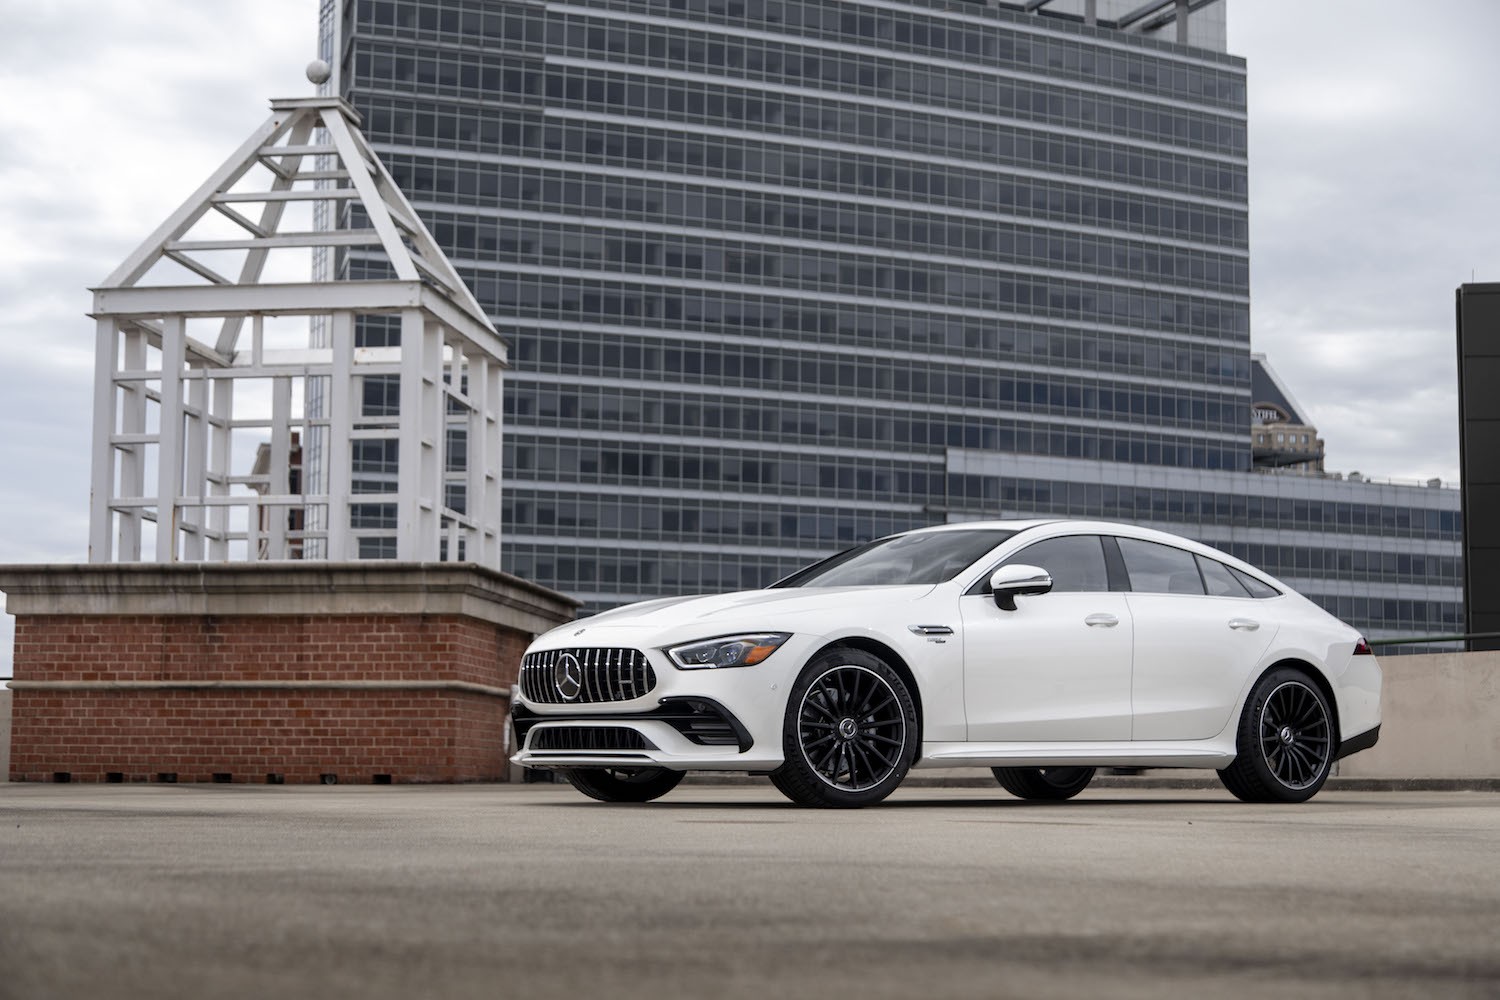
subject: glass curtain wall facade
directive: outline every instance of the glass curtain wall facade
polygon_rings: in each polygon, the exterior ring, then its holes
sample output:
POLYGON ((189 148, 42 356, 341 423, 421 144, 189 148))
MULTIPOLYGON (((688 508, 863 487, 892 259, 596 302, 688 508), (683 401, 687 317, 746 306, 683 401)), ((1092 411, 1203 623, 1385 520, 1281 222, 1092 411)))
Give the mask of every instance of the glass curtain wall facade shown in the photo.
MULTIPOLYGON (((510 571, 583 598, 591 610, 652 596, 760 586, 819 556, 869 537, 952 518, 1037 512, 1150 520, 1209 541, 1220 523, 1272 573, 1301 568, 1342 581, 1388 569, 1340 567, 1337 543, 1280 544, 1281 507, 1236 508, 1229 500, 1278 493, 1251 474, 1245 63, 1237 57, 1006 5, 882 0, 598 0, 574 3, 479 0, 345 0, 340 8, 341 85, 391 172, 513 347, 506 388, 504 565, 510 571), (1155 494, 1069 492, 1079 464, 1102 469, 1153 468, 1161 475, 1228 472, 1247 482, 1212 493, 1158 507, 1155 494)), ((1434 626, 1449 614, 1440 599, 1406 618, 1434 626)), ((1457 529, 1439 524, 1428 537, 1446 558, 1457 529)), ((344 263, 357 277, 368 272, 354 250, 344 263)))

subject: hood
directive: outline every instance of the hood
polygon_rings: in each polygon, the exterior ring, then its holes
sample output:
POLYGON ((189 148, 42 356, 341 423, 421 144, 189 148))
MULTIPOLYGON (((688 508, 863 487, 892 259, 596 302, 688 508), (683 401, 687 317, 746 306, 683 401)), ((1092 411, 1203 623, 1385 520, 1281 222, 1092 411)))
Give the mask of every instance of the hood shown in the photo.
POLYGON ((684 630, 696 633, 716 628, 797 630, 799 618, 816 617, 820 625, 829 613, 858 607, 861 620, 868 620, 872 608, 888 605, 908 605, 933 591, 932 584, 885 587, 795 588, 746 591, 717 595, 700 595, 636 603, 572 622, 548 633, 545 639, 574 635, 581 630, 616 629, 684 630))

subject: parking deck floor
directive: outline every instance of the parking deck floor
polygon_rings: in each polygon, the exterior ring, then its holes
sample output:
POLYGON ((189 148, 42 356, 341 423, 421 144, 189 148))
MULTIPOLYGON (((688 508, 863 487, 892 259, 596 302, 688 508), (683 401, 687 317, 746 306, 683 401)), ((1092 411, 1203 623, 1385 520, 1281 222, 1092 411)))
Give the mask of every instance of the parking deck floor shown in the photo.
POLYGON ((881 807, 844 813, 795 809, 766 787, 687 785, 649 806, 603 806, 561 786, 332 787, 8 785, 0 785, 0 997, 572 997, 1401 997, 1497 997, 1500 988, 1500 793, 1327 791, 1301 807, 1244 806, 1217 789, 1101 788, 1063 805, 1031 805, 986 788, 905 788, 881 807))

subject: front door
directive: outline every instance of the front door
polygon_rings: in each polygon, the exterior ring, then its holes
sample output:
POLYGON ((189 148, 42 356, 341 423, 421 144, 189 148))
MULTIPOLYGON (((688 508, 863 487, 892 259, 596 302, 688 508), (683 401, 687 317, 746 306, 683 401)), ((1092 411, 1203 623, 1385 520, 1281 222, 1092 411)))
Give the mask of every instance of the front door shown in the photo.
POLYGON ((1007 563, 1039 566, 1049 572, 1055 584, 1051 594, 1017 598, 1017 611, 1000 610, 988 592, 968 594, 960 599, 964 646, 965 701, 970 742, 1128 741, 1131 736, 1131 685, 1133 626, 1124 593, 1110 593, 1100 537, 1079 534, 1040 541, 1009 558, 1007 563))

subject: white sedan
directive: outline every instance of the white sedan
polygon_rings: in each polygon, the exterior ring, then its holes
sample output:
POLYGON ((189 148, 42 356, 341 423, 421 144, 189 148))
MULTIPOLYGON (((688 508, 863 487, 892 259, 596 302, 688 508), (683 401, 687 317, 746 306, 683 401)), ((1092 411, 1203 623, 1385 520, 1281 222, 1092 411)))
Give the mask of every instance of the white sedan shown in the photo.
POLYGON ((1098 767, 1213 768, 1233 795, 1252 802, 1303 802, 1320 790, 1335 760, 1376 744, 1382 672, 1363 637, 1275 579, 1219 551, 1170 534, 1115 523, 1035 520, 955 523, 885 537, 839 553, 763 590, 643 602, 566 625, 539 637, 522 660, 519 697, 513 707, 519 766, 559 769, 580 792, 607 802, 646 802, 670 791, 689 769, 763 773, 791 800, 807 806, 854 807, 875 804, 895 790, 911 768, 986 767, 1015 796, 1064 800, 1085 789, 1098 767))

